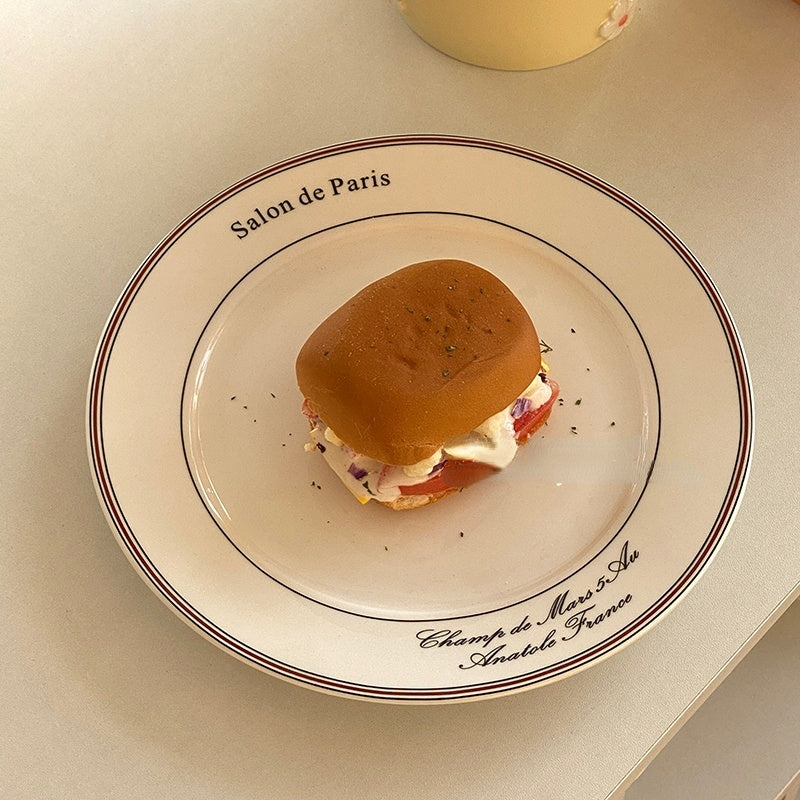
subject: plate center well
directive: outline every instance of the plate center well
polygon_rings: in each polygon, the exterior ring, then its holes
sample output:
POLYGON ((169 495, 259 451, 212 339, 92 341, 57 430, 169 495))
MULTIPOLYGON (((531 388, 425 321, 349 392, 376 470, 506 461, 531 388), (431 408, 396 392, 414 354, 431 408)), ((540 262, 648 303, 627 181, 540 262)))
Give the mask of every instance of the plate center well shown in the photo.
POLYGON ((430 213, 371 218, 319 232, 267 258, 230 289, 202 330, 188 368, 182 406, 182 426, 187 465, 201 500, 224 536, 257 568, 292 591, 345 612, 384 619, 443 619, 484 613, 519 603, 557 584, 592 560, 620 533, 644 490, 657 448, 659 423, 658 390, 645 342, 621 301, 585 266, 530 235, 489 220, 430 213), (563 404, 556 408, 549 424, 502 473, 432 507, 395 513, 374 503, 362 507, 339 483, 320 457, 303 449, 308 435, 294 374, 295 354, 318 323, 366 284, 409 263, 439 256, 470 259, 498 275, 525 304, 550 351, 544 355, 562 389, 563 404))

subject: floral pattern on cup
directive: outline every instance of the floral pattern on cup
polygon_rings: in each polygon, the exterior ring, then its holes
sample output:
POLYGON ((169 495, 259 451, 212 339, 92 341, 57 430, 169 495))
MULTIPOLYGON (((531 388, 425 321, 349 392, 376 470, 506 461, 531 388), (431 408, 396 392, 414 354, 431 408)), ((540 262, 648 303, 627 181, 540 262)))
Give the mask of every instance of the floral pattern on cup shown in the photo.
POLYGON ((618 35, 630 22, 633 16, 636 6, 636 0, 617 0, 610 12, 609 17, 600 25, 599 33, 602 38, 608 40, 612 39, 618 35))

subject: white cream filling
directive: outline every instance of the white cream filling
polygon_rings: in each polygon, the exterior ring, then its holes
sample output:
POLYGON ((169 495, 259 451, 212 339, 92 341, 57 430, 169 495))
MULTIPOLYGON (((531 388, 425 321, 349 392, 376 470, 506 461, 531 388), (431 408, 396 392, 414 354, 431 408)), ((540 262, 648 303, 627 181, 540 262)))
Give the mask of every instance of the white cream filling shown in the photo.
MULTIPOLYGON (((394 487, 385 487, 379 491, 378 486, 386 465, 376 460, 357 453, 343 443, 335 444, 336 440, 341 441, 319 420, 309 433, 313 444, 307 445, 307 449, 320 451, 329 466, 351 493, 355 495, 360 502, 365 503, 376 496, 379 500, 390 502, 400 496, 399 484, 394 487)), ((418 482, 426 480, 428 476, 424 476, 418 482)), ((414 480, 408 479, 410 484, 414 480)))
MULTIPOLYGON (((319 449, 328 464, 348 489, 364 504, 374 498, 388 503, 400 496, 400 486, 411 486, 427 481, 437 465, 448 458, 486 463, 498 469, 506 468, 515 457, 518 447, 515 435, 512 411, 516 401, 492 416, 470 433, 450 439, 430 457, 412 465, 392 466, 356 453, 319 419, 309 433, 313 444, 305 445, 308 450, 319 449)), ((552 395, 552 388, 538 374, 519 397, 531 400, 531 410, 546 404, 552 395)))
MULTIPOLYGON (((516 400, 511 405, 490 417, 476 429, 465 435, 456 437, 444 443, 443 450, 445 455, 456 459, 474 461, 489 464, 498 469, 502 469, 508 466, 515 456, 518 448, 514 430, 514 419, 511 414, 516 400)), ((539 373, 519 397, 530 399, 532 409, 542 406, 551 398, 552 390, 548 383, 543 382, 539 373)))
POLYGON ((433 468, 442 461, 444 457, 442 448, 439 448, 433 455, 414 464, 401 467, 403 473, 409 477, 417 477, 428 476, 433 468))

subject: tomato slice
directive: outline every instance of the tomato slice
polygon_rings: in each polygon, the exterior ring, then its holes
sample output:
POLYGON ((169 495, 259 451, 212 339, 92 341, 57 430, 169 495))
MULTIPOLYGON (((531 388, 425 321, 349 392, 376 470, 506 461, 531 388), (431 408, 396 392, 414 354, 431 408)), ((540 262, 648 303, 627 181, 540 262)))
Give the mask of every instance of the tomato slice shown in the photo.
POLYGON ((409 486, 399 486, 401 495, 422 495, 435 494, 453 488, 462 488, 481 480, 498 471, 495 467, 485 463, 463 460, 448 460, 440 470, 423 483, 409 486))
POLYGON ((543 426, 549 417, 551 410, 557 399, 559 392, 558 384, 548 378, 547 384, 551 387, 552 394, 548 401, 542 405, 525 413, 514 421, 514 428, 518 444, 522 445, 543 426))

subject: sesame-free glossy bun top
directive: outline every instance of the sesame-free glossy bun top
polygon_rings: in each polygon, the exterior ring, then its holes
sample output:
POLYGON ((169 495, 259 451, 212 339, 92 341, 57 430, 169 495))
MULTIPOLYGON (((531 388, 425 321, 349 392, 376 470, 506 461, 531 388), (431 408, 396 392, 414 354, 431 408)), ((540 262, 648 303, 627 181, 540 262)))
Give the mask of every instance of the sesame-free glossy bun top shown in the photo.
POLYGON ((324 320, 303 345, 296 362, 297 382, 310 408, 353 450, 389 464, 409 465, 431 456, 448 438, 467 433, 515 400, 540 371, 541 359, 537 331, 524 307, 501 280, 482 268, 461 260, 435 260, 409 265, 367 286, 324 320))

